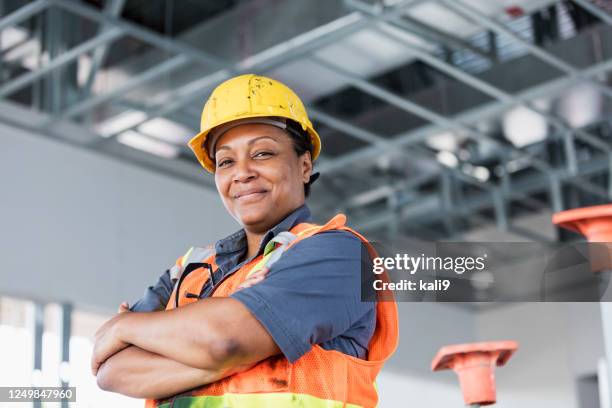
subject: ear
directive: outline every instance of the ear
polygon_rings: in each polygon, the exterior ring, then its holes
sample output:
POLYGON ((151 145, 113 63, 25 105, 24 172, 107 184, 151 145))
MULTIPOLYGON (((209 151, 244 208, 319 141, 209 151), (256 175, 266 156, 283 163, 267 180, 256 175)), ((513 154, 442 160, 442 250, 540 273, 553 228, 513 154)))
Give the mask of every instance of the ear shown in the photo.
POLYGON ((300 158, 301 173, 302 175, 304 184, 308 183, 309 180, 312 173, 313 167, 313 165, 310 152, 306 151, 300 158))

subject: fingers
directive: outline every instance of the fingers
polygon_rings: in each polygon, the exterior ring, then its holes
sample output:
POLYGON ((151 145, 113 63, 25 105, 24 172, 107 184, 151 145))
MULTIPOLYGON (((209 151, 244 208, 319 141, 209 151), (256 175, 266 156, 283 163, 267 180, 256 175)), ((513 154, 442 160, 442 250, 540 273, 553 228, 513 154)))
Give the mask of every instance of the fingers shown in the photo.
POLYGON ((91 369, 93 376, 97 376, 98 370, 99 372, 100 364, 96 362, 92 362, 92 366, 91 369))
POLYGON ((94 349, 92 350, 91 363, 90 361, 91 371, 94 376, 97 376, 97 374, 101 365, 101 364, 97 359, 97 349, 96 345, 94 345, 94 349))
POLYGON ((96 375, 101 365, 109 358, 118 352, 129 346, 129 344, 121 340, 118 336, 116 322, 122 319, 121 315, 117 315, 110 321, 106 323, 107 326, 105 330, 96 335, 96 339, 93 347, 91 361, 91 369, 93 374, 96 375))
POLYGON ((121 303, 118 309, 118 313, 130 312, 129 305, 127 301, 125 301, 121 303))

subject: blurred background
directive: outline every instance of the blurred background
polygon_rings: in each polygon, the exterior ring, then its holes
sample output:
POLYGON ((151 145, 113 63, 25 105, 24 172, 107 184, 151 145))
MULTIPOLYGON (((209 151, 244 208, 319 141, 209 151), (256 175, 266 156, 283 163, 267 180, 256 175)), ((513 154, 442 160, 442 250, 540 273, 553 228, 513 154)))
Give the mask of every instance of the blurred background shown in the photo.
MULTIPOLYGON (((307 202, 317 221, 341 211, 348 215, 349 224, 370 238, 408 248, 424 241, 521 242, 574 242, 579 236, 556 229, 551 222, 553 212, 612 201, 612 89, 608 73, 612 68, 612 2, 606 0, 89 0, 0 0, 0 386, 69 384, 77 387, 77 407, 142 406, 142 402, 98 390, 88 367, 94 331, 126 300, 132 303, 190 246, 211 243, 239 228, 220 203, 212 177, 202 170, 185 144, 198 131, 201 108, 214 86, 233 75, 254 72, 282 80, 301 96, 322 138, 323 150, 315 168, 322 174, 307 202)), ((610 407, 604 349, 612 349, 612 333, 605 309, 594 303, 506 303, 442 304, 401 303, 400 347, 379 378, 381 407, 420 406, 460 406, 463 401, 453 372, 430 374, 429 363, 440 346, 460 342, 513 339, 522 345, 514 358, 497 375, 500 407, 610 407)), ((520 256, 508 255, 508 269, 526 268, 520 256)))

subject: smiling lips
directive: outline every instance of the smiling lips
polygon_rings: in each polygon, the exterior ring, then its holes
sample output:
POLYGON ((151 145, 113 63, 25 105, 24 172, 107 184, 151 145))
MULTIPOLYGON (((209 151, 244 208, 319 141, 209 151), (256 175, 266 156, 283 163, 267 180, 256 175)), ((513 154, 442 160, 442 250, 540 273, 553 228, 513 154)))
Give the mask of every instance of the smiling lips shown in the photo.
POLYGON ((253 189, 249 189, 238 193, 234 195, 234 199, 240 199, 240 200, 244 199, 255 198, 259 197, 265 193, 267 193, 267 190, 259 188, 255 188, 253 189))

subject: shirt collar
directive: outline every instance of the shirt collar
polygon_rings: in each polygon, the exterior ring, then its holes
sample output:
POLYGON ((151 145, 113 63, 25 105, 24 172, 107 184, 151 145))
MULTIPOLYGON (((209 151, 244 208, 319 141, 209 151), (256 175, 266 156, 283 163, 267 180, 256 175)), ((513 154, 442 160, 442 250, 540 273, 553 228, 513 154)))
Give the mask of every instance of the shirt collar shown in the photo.
MULTIPOLYGON (((266 232, 262 239, 258 253, 261 252, 267 243, 271 239, 281 232, 289 230, 299 223, 310 221, 311 217, 311 213, 306 204, 304 204, 293 211, 275 226, 266 232)), ((246 248, 247 244, 246 234, 243 228, 240 230, 216 242, 215 247, 216 254, 227 254, 243 250, 246 248)))

